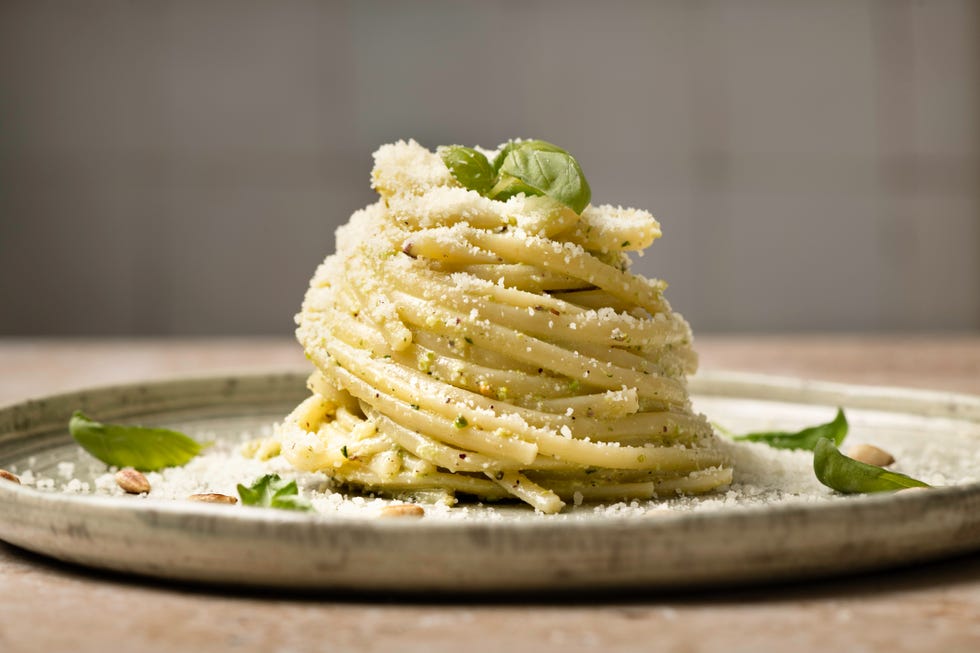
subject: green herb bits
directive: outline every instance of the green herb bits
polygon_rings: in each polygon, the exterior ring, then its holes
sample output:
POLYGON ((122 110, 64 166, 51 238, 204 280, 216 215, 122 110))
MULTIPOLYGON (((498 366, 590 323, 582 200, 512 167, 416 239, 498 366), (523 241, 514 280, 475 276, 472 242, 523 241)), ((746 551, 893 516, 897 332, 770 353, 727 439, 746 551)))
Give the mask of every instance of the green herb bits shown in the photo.
POLYGON ((237 489, 243 505, 296 511, 309 512, 314 510, 309 501, 299 495, 296 480, 286 481, 277 474, 267 474, 253 482, 250 486, 238 484, 237 489))

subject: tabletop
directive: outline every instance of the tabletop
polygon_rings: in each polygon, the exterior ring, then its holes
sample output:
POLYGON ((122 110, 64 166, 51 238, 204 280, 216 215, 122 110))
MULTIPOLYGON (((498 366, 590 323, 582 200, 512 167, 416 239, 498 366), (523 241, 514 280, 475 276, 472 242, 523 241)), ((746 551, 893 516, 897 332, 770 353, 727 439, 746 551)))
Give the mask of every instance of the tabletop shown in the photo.
MULTIPOLYGON (((949 651, 980 650, 980 554, 851 577, 770 586, 678 592, 576 593, 482 597, 401 597, 386 595, 298 594, 197 587, 107 574, 57 563, 0 542, 0 650, 86 653, 118 648, 133 651, 426 651, 464 647, 469 651, 537 650, 571 652, 595 650, 753 651, 949 651)), ((903 386, 980 394, 980 334, 931 334, 908 336, 793 335, 789 336, 701 336, 696 343, 703 369, 748 371, 853 383, 903 386)), ((217 372, 305 368, 300 348, 288 338, 89 340, 0 338, 0 404, 87 386, 217 372)))

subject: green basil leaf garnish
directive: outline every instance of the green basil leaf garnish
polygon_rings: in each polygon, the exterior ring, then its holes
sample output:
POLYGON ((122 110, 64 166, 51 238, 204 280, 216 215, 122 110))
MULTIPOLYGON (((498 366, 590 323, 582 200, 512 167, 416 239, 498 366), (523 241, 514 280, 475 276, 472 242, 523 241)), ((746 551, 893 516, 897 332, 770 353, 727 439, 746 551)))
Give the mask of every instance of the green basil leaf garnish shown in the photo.
POLYGON ((545 196, 557 201, 580 214, 591 200, 591 190, 577 161, 566 151, 550 143, 539 140, 511 141, 504 145, 491 164, 482 153, 474 149, 456 145, 439 147, 439 153, 455 179, 466 188, 477 191, 486 198, 503 201, 522 193, 527 196, 545 196))
POLYGON ((495 173, 499 173, 499 172, 504 160, 511 151, 521 143, 520 141, 512 141, 507 142, 500 150, 493 161, 492 166, 495 173))
POLYGON ((268 474, 254 481, 251 486, 237 485, 237 489, 243 505, 300 511, 314 511, 312 505, 304 498, 299 495, 296 481, 286 481, 280 478, 278 474, 268 474))
POLYGON ((466 188, 477 192, 485 196, 494 185, 497 174, 486 157, 480 152, 474 149, 457 145, 439 147, 439 154, 455 179, 466 188))
POLYGON ((495 184, 486 195, 488 198, 500 201, 505 201, 514 196, 522 193, 529 197, 540 195, 535 189, 525 183, 520 179, 507 174, 501 174, 495 184))
POLYGON ((757 432, 733 437, 734 440, 741 441, 761 442, 775 448, 786 449, 808 450, 813 451, 821 438, 827 438, 834 442, 835 446, 840 446, 848 432, 848 423, 842 409, 838 408, 835 418, 830 422, 807 428, 797 432, 757 432))
POLYGON ((507 151, 499 167, 499 173, 503 179, 506 175, 517 178, 527 186, 534 189, 536 195, 546 195, 566 205, 577 213, 581 213, 591 200, 591 190, 578 163, 569 153, 554 145, 543 141, 536 140, 517 143, 507 151))
POLYGON ((915 487, 930 487, 928 484, 908 476, 879 467, 860 462, 842 454, 830 438, 821 438, 815 445, 813 466, 816 477, 824 485, 841 493, 864 493, 892 491, 915 487))
POLYGON ((80 411, 75 411, 69 422, 69 431, 78 444, 90 454, 108 465, 120 467, 131 467, 143 471, 156 471, 166 467, 183 465, 195 457, 203 448, 201 444, 182 433, 168 429, 100 423, 89 418, 80 411))

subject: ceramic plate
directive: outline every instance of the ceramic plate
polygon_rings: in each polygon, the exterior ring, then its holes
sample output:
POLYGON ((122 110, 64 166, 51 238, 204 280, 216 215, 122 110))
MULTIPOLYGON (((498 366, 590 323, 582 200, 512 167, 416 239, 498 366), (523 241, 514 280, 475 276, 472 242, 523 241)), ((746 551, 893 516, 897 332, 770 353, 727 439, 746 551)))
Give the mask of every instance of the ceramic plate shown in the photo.
MULTIPOLYGON (((861 387, 732 374, 703 374, 690 383, 697 408, 717 422, 738 430, 804 425, 831 416, 835 405, 847 407, 854 438, 872 434, 878 444, 959 463, 950 473, 951 485, 929 491, 728 507, 719 498, 709 499, 706 510, 581 510, 551 518, 521 506, 468 509, 468 519, 383 519, 347 514, 308 514, 147 498, 76 495, 59 486, 47 491, 0 481, 0 538, 29 550, 78 564, 136 574, 197 582, 297 588, 468 592, 531 589, 670 587, 750 582, 840 574, 947 556, 980 548, 980 484, 968 476, 980 448, 980 397, 907 390, 861 387)), ((72 411, 80 408, 104 421, 133 421, 178 427, 193 434, 217 434, 218 439, 267 428, 305 396, 303 375, 284 374, 199 378, 102 388, 26 402, 0 409, 0 466, 54 477, 65 462, 84 471, 87 459, 64 428, 72 411)))

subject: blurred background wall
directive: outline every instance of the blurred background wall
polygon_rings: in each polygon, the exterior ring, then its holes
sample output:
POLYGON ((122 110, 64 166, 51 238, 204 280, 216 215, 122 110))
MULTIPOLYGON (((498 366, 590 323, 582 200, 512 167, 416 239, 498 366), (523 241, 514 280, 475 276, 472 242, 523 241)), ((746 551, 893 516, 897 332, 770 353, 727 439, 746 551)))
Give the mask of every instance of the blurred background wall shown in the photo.
POLYGON ((313 267, 333 249, 333 231, 354 210, 374 200, 369 186, 370 154, 381 143, 410 136, 431 147, 451 143, 492 146, 512 136, 547 138, 576 154, 594 190, 594 200, 649 208, 661 221, 666 235, 637 264, 639 271, 670 280, 669 298, 698 331, 976 330, 980 325, 980 3, 970 0, 703 0, 664 2, 537 2, 89 1, 0 1, 0 334, 287 334, 313 267))

